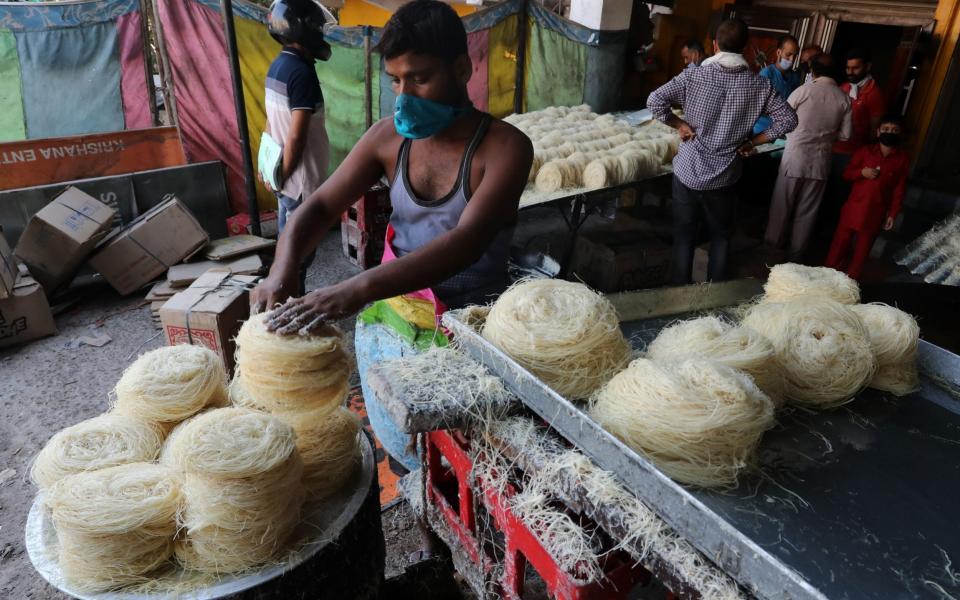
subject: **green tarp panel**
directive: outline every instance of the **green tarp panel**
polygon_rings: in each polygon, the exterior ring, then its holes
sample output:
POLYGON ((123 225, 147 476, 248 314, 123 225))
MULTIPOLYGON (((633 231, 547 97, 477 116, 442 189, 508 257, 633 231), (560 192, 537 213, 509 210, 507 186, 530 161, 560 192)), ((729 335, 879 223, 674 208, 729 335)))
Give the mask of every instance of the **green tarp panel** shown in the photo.
POLYGON ((115 23, 110 22, 81 27, 40 31, 19 32, 15 34, 20 61, 27 134, 31 139, 123 130, 125 124, 121 96, 119 51, 115 23))
POLYGON ((583 103, 587 60, 587 46, 571 40, 563 35, 536 23, 533 18, 528 18, 529 40, 527 48, 524 108, 525 112, 540 110, 552 106, 575 106, 583 103))
MULTIPOLYGON (((332 55, 329 61, 316 63, 316 69, 323 93, 325 106, 326 127, 330 141, 330 173, 337 167, 366 130, 366 115, 364 109, 364 68, 365 54, 363 49, 332 44, 332 55)), ((380 101, 380 87, 374 79, 371 102, 374 118, 379 111, 380 101)), ((371 54, 371 68, 376 69, 379 64, 379 55, 371 54)))
POLYGON ((0 30, 0 142, 24 140, 26 136, 25 120, 23 110, 21 80, 16 38, 14 34, 8 30, 0 30))

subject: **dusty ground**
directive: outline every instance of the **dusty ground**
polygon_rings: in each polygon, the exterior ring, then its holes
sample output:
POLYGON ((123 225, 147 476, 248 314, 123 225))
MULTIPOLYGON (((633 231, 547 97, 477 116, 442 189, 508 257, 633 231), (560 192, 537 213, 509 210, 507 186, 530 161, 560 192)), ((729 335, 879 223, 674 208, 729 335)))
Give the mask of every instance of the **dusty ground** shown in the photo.
MULTIPOLYGON (((108 408, 110 391, 124 369, 138 354, 161 345, 163 341, 152 325, 149 306, 143 304, 143 293, 122 299, 109 289, 96 289, 77 306, 57 318, 59 335, 34 342, 20 348, 0 350, 0 598, 14 600, 29 598, 40 600, 66 598, 43 581, 32 568, 24 546, 24 527, 35 490, 27 477, 32 458, 54 432, 78 421, 95 416, 108 408), (93 333, 109 335, 113 341, 100 348, 86 346, 70 347, 71 340, 93 333)), ((384 528, 387 541, 387 577, 395 575, 409 564, 408 555, 417 548, 417 535, 405 505, 401 504, 384 513, 384 528)), ((324 242, 308 276, 308 289, 339 280, 357 271, 341 254, 339 232, 334 232, 324 242)), ((353 320, 348 320, 341 325, 352 334, 353 320)))

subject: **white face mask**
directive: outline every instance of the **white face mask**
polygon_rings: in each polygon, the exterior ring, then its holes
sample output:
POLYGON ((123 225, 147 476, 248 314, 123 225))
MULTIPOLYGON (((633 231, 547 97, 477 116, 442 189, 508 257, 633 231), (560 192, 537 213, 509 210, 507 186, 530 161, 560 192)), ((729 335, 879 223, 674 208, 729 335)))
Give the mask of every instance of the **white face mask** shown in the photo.
POLYGON ((782 58, 779 61, 779 65, 782 70, 788 70, 792 69, 794 62, 793 60, 790 60, 782 58))

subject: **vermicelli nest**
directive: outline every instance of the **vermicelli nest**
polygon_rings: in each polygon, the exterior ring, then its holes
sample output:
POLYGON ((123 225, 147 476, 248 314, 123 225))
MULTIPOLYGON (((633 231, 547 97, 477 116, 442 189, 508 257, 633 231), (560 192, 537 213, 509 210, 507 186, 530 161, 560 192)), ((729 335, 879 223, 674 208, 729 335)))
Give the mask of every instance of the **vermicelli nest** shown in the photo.
POLYGON ((360 450, 358 434, 361 424, 360 418, 344 406, 331 410, 323 409, 319 411, 278 413, 276 416, 291 426, 296 434, 296 444, 304 465, 303 481, 310 498, 315 500, 327 497, 339 490, 355 470, 360 460, 360 450))
POLYGON ((762 434, 774 424, 774 404, 743 372, 713 361, 699 358, 687 358, 682 360, 661 362, 638 358, 615 377, 598 393, 590 411, 591 416, 602 426, 632 448, 644 454, 663 472, 679 482, 700 487, 734 486, 740 472, 750 464, 762 434))
POLYGON ((211 350, 198 346, 185 344, 158 348, 141 356, 127 368, 115 388, 116 398, 113 412, 122 414, 169 428, 210 407, 226 406, 227 402, 226 375, 221 359, 211 350))
POLYGON ((184 507, 179 517, 182 530, 175 548, 175 557, 186 569, 219 574, 246 570, 270 560, 285 546, 298 522, 305 493, 302 482, 303 464, 297 450, 294 430, 280 419, 260 411, 243 408, 221 408, 203 414, 183 424, 172 433, 164 448, 161 459, 163 463, 175 467, 183 473, 184 507))
POLYGON ((131 463, 65 477, 51 487, 45 500, 58 536, 59 563, 65 578, 73 588, 84 591, 97 592, 144 582, 155 571, 170 564, 177 529, 176 516, 182 501, 181 485, 176 475, 171 469, 152 463, 131 463))
POLYGON ((848 402, 867 385, 877 371, 877 362, 872 349, 869 335, 858 316, 848 306, 826 299, 803 298, 790 302, 764 302, 749 308, 742 324, 759 332, 770 340, 776 352, 776 362, 784 376, 785 396, 789 402, 813 408, 832 408, 848 402))
POLYGON ((518 283, 503 293, 493 305, 486 319, 482 335, 560 394, 573 399, 587 398, 627 364, 631 357, 631 348, 620 329, 616 310, 608 300, 582 284, 550 279, 537 279, 518 283))
POLYGON ((801 298, 827 298, 843 304, 856 304, 860 302, 860 292, 858 283, 842 272, 826 267, 812 267, 790 263, 786 263, 771 267, 767 282, 764 286, 765 294, 763 300, 771 302, 784 302, 801 298))
POLYGON ((238 379, 256 406, 269 411, 308 410, 334 406, 342 402, 346 395, 353 366, 350 356, 343 349, 342 333, 335 326, 325 325, 317 333, 307 336, 282 336, 266 331, 266 313, 253 316, 244 323, 237 337, 237 354, 238 379))
POLYGON ((851 310, 860 318, 869 333, 871 344, 878 363, 878 370, 868 386, 898 395, 906 395, 919 389, 918 356, 919 326, 913 316, 892 306, 880 303, 851 306, 851 310))
POLYGON ((109 413, 80 422, 57 432, 37 455, 31 469, 31 478, 42 491, 47 489, 66 476, 85 471, 92 471, 128 463, 154 461, 158 456, 163 440, 162 433, 156 426, 125 415, 109 413))
POLYGON ((743 371, 749 375, 761 390, 777 404, 783 401, 783 377, 776 363, 773 345, 761 334, 747 327, 735 326, 714 316, 708 316, 672 324, 663 330, 646 349, 646 358, 663 361, 695 356, 710 359, 743 371))

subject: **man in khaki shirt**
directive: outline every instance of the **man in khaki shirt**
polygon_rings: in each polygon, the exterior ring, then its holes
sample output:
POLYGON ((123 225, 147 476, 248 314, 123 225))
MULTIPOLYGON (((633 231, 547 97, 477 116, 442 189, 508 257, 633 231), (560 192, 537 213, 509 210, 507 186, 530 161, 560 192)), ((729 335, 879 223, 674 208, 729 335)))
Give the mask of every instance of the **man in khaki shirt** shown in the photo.
POLYGON ((788 136, 772 198, 765 241, 776 248, 782 247, 789 232, 790 240, 790 260, 801 261, 806 250, 824 194, 830 170, 831 150, 835 141, 848 139, 851 134, 851 105, 848 95, 841 91, 831 75, 833 63, 830 55, 820 54, 810 61, 813 80, 794 91, 788 99, 788 104, 797 112, 799 124, 788 136))

